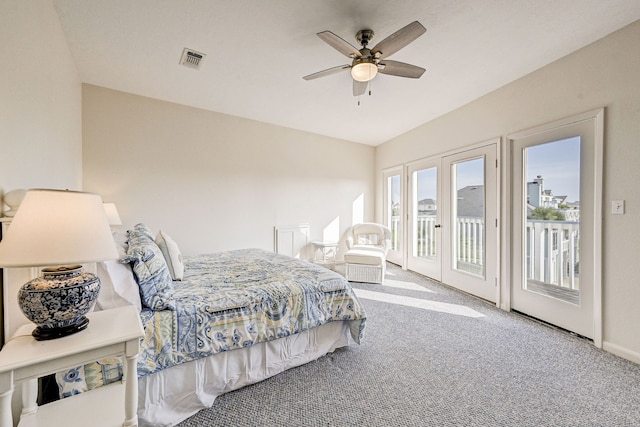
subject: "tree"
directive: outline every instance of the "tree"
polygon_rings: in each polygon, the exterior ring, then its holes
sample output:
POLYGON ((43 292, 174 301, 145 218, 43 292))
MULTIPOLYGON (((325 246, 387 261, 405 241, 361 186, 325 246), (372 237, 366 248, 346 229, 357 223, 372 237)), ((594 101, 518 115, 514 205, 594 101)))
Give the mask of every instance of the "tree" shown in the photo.
POLYGON ((534 219, 556 221, 564 221, 565 217, 563 213, 555 209, 547 207, 537 207, 531 212, 530 219, 534 219))

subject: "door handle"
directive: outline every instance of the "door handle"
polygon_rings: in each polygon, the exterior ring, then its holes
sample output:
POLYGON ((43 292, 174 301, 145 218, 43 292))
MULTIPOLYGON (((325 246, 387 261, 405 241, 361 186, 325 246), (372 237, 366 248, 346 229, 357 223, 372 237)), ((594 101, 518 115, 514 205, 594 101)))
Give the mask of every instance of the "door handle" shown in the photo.
POLYGON ((437 228, 441 228, 441 225, 439 224, 437 224, 433 227, 437 228))

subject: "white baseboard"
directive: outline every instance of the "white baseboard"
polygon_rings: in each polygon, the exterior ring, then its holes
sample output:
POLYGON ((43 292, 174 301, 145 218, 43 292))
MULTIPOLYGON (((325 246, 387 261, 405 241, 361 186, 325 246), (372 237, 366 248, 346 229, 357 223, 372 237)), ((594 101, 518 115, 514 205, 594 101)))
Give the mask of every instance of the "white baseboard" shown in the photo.
POLYGON ((618 356, 631 361, 637 364, 640 364, 640 353, 632 351, 624 347, 605 341, 603 341, 603 349, 618 356))

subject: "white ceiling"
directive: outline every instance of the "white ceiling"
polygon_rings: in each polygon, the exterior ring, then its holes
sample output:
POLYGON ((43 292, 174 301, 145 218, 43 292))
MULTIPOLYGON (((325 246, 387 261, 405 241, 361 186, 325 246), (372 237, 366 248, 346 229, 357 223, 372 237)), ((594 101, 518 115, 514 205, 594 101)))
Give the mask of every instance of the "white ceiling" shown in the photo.
POLYGON ((640 0, 359 0, 53 0, 82 82, 370 145, 377 145, 465 104, 584 46, 640 18, 640 0), (346 72, 310 81, 303 80, 302 76, 351 61, 315 36, 320 31, 329 30, 356 46, 355 33, 366 27, 376 32, 371 46, 414 20, 420 21, 428 30, 424 35, 389 58, 423 67, 427 70, 420 80, 378 75, 372 82, 372 96, 362 96, 360 106, 352 95, 350 74, 346 72), (178 65, 184 47, 208 54, 199 71, 178 65))

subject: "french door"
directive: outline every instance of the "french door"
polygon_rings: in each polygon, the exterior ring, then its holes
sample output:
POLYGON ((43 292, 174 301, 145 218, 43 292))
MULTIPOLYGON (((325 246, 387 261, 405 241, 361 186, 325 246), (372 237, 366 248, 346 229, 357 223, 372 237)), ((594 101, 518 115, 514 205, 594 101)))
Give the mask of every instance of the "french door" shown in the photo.
POLYGON ((408 189, 408 244, 407 268, 411 270, 440 281, 442 269, 442 257, 441 214, 442 210, 440 196, 440 183, 441 157, 422 160, 409 164, 407 168, 407 173, 409 182, 408 189))
POLYGON ((497 141, 449 155, 427 159, 408 165, 408 247, 407 268, 492 302, 497 302, 497 258, 498 254, 497 223, 497 141))
POLYGON ((509 137, 512 163, 512 253, 511 308, 592 339, 598 344, 600 337, 600 265, 602 114, 600 110, 518 133, 509 137))
POLYGON ((446 172, 443 177, 443 201, 449 212, 443 218, 443 228, 447 237, 443 241, 443 269, 442 282, 492 302, 497 302, 498 227, 497 174, 497 142, 488 145, 449 156, 443 158, 443 168, 446 172))

